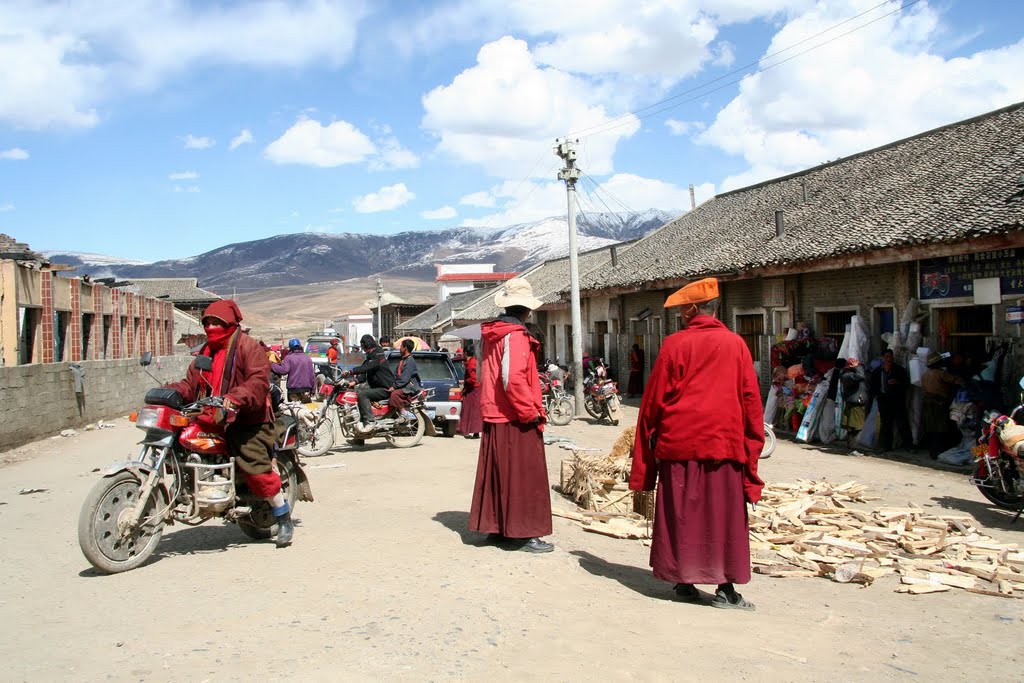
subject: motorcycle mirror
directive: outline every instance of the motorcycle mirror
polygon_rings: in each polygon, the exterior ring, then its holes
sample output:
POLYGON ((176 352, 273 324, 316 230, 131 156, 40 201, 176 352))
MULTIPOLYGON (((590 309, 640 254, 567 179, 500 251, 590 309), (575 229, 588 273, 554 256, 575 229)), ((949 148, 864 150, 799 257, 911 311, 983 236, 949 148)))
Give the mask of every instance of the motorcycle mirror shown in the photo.
POLYGON ((1019 383, 1020 386, 1023 391, 1024 389, 1024 377, 1022 377, 1019 383))
POLYGON ((140 365, 144 367, 150 365, 152 362, 152 352, 146 351, 141 355, 140 360, 140 365))
POLYGON ((212 370, 212 358, 209 356, 202 355, 195 358, 194 364, 197 370, 204 371, 208 371, 212 370))

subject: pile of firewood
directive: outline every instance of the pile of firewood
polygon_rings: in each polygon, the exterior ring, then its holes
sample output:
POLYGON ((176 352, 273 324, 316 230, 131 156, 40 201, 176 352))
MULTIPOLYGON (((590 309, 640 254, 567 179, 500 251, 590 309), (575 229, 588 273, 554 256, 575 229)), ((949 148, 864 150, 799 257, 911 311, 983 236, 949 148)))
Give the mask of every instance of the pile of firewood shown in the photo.
POLYGON ((561 487, 563 493, 570 496, 582 509, 608 513, 625 514, 632 510, 633 495, 626 483, 629 475, 635 427, 629 427, 621 433, 608 454, 592 454, 580 449, 574 450, 572 458, 563 461, 561 487))
MULTIPOLYGON (((838 486, 825 481, 798 480, 794 483, 768 483, 758 504, 749 514, 753 572, 773 577, 823 577, 842 583, 870 584, 877 579, 892 574, 900 576, 898 592, 915 594, 955 590, 1007 597, 1024 597, 1024 555, 1015 544, 1003 544, 980 532, 972 516, 961 513, 930 512, 911 503, 906 507, 880 507, 869 509, 853 506, 879 500, 876 496, 865 495, 865 486, 852 481, 838 486)), ((652 522, 630 512, 618 514, 600 510, 568 511, 555 508, 553 514, 579 522, 585 530, 619 538, 650 539, 652 522)))

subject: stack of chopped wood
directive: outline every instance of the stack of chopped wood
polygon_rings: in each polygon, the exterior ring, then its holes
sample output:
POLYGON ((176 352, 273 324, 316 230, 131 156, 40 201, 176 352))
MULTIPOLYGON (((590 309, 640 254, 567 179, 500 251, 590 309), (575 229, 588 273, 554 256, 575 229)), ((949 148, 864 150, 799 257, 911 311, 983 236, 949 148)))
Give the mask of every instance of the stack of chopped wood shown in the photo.
MULTIPOLYGON (((1024 598, 1024 555, 1016 544, 1001 543, 980 532, 976 521, 969 514, 940 511, 932 513, 912 503, 905 507, 881 507, 870 509, 853 506, 880 499, 865 493, 866 487, 853 481, 838 485, 823 481, 798 480, 794 483, 772 483, 765 486, 763 499, 749 515, 752 562, 756 573, 774 577, 824 577, 842 583, 871 584, 874 580, 894 573, 901 578, 897 592, 915 594, 957 590, 1004 597, 1024 598)), ((651 523, 634 514, 617 515, 600 512, 572 512, 555 509, 553 514, 580 522, 585 530, 619 538, 650 539, 651 523)))
POLYGON ((912 503, 905 507, 881 507, 869 510, 850 507, 854 503, 865 503, 879 498, 865 495, 865 486, 852 481, 838 486, 824 481, 799 480, 795 483, 773 483, 765 487, 763 499, 749 516, 753 571, 770 576, 823 576, 839 582, 868 584, 885 575, 898 573, 902 582, 897 592, 918 593, 946 591, 955 588, 984 594, 1024 597, 1024 556, 1015 544, 1003 544, 980 532, 973 517, 962 513, 930 512, 912 503))
POLYGON ((635 427, 629 427, 621 433, 608 454, 592 454, 576 449, 572 458, 563 461, 562 492, 568 495, 582 508, 599 512, 626 513, 632 511, 632 495, 626 483, 630 469, 631 456, 635 427))

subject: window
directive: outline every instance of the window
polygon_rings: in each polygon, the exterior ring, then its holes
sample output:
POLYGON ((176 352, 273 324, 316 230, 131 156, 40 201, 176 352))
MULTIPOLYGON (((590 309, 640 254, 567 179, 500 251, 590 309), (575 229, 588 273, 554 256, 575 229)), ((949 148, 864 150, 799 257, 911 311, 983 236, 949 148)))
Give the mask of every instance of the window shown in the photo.
POLYGON ((754 314, 737 314, 736 319, 737 333, 744 339, 750 351, 753 361, 757 362, 761 360, 761 348, 760 339, 764 332, 764 315, 760 313, 754 314))
POLYGON ((817 337, 828 337, 833 338, 836 342, 836 348, 840 347, 846 330, 846 326, 850 323, 852 316, 857 314, 857 310, 845 310, 839 311, 821 312, 817 314, 816 327, 814 331, 817 337))
POLYGON ((993 315, 991 306, 964 306, 966 307, 934 308, 934 330, 940 350, 980 358, 985 358, 985 338, 993 335, 993 315))
MULTIPOLYGON (((894 307, 886 306, 884 307, 875 307, 873 311, 874 318, 873 323, 874 336, 873 340, 877 340, 879 344, 885 344, 881 340, 881 335, 888 333, 892 333, 896 331, 896 317, 894 307)), ((872 348, 873 352, 880 352, 882 348, 872 348)))

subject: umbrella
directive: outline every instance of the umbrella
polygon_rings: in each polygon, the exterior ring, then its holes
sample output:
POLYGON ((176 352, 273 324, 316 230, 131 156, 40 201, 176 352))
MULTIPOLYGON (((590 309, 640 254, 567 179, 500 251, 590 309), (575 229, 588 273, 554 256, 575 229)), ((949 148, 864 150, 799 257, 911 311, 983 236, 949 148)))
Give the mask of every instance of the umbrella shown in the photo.
POLYGON ((470 325, 446 332, 446 336, 449 335, 463 339, 481 340, 481 327, 480 323, 470 325))
POLYGON ((393 348, 399 348, 403 340, 408 339, 414 343, 414 350, 430 350, 430 345, 421 338, 413 336, 406 336, 398 339, 393 342, 393 348))

